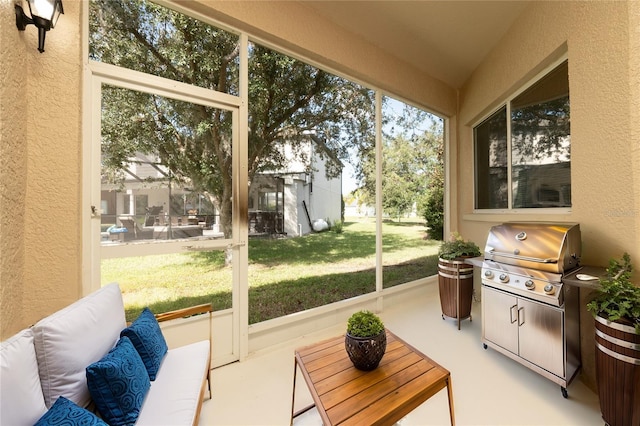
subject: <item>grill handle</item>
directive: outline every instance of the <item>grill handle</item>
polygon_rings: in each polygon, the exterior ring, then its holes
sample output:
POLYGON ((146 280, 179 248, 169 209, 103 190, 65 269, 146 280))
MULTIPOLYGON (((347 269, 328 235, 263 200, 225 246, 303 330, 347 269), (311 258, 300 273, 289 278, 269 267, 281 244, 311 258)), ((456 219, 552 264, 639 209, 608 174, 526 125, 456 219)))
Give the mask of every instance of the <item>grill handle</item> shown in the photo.
POLYGON ((550 264, 554 264, 558 262, 558 259, 549 258, 545 259, 532 257, 522 256, 514 254, 503 252, 496 252, 494 248, 489 249, 489 254, 493 255, 516 259, 519 260, 528 261, 538 263, 550 264))
POLYGON ((515 323, 516 322, 518 318, 517 313, 517 305, 518 304, 514 305, 510 308, 510 316, 511 324, 515 323), (516 310, 516 315, 514 315, 514 310, 516 310))

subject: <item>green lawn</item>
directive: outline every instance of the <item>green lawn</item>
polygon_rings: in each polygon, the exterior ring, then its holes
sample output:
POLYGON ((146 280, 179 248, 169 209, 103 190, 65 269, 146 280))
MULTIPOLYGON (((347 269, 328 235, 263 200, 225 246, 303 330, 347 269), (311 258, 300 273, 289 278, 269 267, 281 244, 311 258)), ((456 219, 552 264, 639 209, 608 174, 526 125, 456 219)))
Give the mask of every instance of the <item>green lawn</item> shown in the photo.
MULTIPOLYGON (((375 223, 373 219, 345 221, 342 233, 328 232, 286 239, 250 239, 249 244, 249 322, 254 323, 375 291, 375 223)), ((128 320, 133 320, 146 305, 155 313, 203 303, 212 302, 215 310, 231 308, 231 267, 224 267, 224 254, 220 252, 196 252, 102 260, 102 283, 119 282, 123 293, 128 320)), ((426 229, 423 223, 384 221, 383 226, 383 267, 384 286, 389 287, 437 273, 437 252, 440 241, 423 240, 426 229)))

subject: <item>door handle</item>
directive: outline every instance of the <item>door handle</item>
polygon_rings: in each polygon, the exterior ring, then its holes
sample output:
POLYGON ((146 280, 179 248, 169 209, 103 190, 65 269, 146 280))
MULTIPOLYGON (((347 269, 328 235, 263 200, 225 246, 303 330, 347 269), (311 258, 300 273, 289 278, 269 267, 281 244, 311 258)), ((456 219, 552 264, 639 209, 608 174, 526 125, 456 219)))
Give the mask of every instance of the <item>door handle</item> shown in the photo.
POLYGON ((515 316, 514 313, 514 308, 517 308, 517 305, 513 305, 510 309, 510 319, 512 324, 516 322, 518 318, 517 313, 515 316))
POLYGON ((518 309, 518 326, 522 326, 525 322, 524 307, 518 309))
POLYGON ((229 250, 236 248, 245 246, 246 244, 246 242, 244 241, 238 241, 240 242, 228 244, 226 248, 229 250))

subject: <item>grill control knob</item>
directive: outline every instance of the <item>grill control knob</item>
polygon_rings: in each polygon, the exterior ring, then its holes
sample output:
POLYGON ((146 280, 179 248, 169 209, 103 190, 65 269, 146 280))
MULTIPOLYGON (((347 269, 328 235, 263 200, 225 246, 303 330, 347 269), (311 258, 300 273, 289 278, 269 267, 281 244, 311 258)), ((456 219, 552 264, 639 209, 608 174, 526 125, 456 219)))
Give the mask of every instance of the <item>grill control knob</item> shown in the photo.
POLYGON ((489 279, 493 278, 493 272, 491 270, 487 270, 484 272, 484 276, 489 279))
POLYGON ((527 280, 525 283, 525 287, 530 290, 531 290, 535 289, 535 285, 534 281, 530 280, 527 280))
POLYGON ((499 279, 502 283, 506 283, 509 282, 509 277, 508 275, 503 273, 504 274, 500 274, 499 279))
POLYGON ((551 284, 547 284, 544 288, 544 292, 548 295, 553 295, 555 292, 555 287, 551 284))

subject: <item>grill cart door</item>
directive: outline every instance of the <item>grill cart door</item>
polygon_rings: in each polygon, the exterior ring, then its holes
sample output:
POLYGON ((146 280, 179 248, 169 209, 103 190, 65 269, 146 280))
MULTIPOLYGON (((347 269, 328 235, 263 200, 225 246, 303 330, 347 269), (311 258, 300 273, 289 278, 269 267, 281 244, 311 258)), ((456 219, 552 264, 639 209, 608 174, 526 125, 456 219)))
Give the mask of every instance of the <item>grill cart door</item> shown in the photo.
POLYGON ((518 303, 519 307, 519 348, 520 356, 528 360, 560 377, 564 377, 563 330, 564 315, 561 309, 545 306, 535 302, 519 299, 518 303))
POLYGON ((482 285, 482 296, 483 306, 482 319, 483 337, 487 340, 492 342, 517 355, 518 353, 518 325, 517 316, 518 302, 515 296, 486 287, 482 285))

